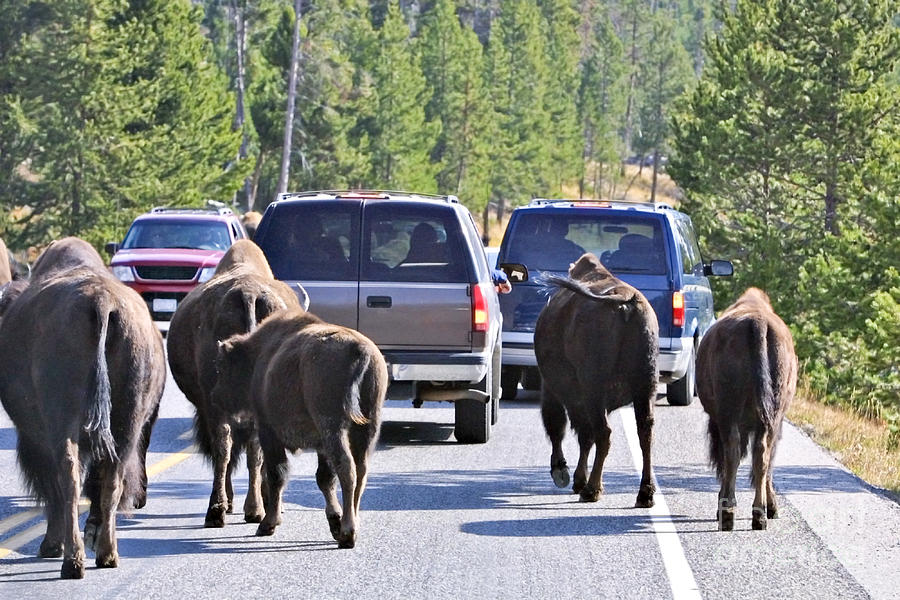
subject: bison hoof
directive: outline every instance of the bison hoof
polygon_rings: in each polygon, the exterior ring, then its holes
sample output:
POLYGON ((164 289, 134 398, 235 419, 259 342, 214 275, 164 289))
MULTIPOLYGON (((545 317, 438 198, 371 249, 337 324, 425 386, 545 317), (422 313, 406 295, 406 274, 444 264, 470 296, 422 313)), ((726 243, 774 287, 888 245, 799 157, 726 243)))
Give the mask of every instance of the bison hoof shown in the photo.
POLYGON ((767 518, 772 519, 778 519, 779 515, 778 508, 774 506, 769 506, 771 507, 767 507, 767 518))
POLYGON ((327 518, 331 534, 336 541, 340 541, 341 537, 340 528, 341 530, 341 515, 337 514, 338 515, 327 515, 327 518))
POLYGON ((60 558, 63 554, 63 547, 61 543, 49 541, 45 538, 41 544, 38 553, 38 557, 43 558, 60 558))
POLYGON ((257 536, 270 536, 274 534, 276 526, 262 522, 258 527, 256 533, 257 536))
POLYGON ((341 534, 338 539, 338 547, 341 549, 347 549, 354 548, 356 539, 356 531, 352 531, 346 534, 341 534))
POLYGON ((551 475, 555 485, 559 488, 565 488, 569 485, 570 479, 569 471, 565 465, 551 469, 551 475))
POLYGON ((233 514, 234 510, 234 507, 233 502, 229 501, 229 502, 226 509, 226 513, 229 514, 233 514))
POLYGON ((141 491, 137 493, 132 502, 134 509, 141 509, 146 506, 147 498, 147 490, 145 485, 141 491))
POLYGON ((754 507, 752 513, 752 530, 765 530, 767 527, 767 519, 765 514, 765 510, 761 508, 754 507))
POLYGON ((589 486, 585 486, 581 491, 579 495, 582 502, 597 502, 602 492, 602 489, 595 489, 589 486))
POLYGON ((64 560, 62 566, 60 575, 62 579, 83 579, 85 571, 84 566, 83 559, 70 558, 64 560))
POLYGON ((245 513, 244 520, 248 523, 261 523, 265 515, 261 513, 245 513))
POLYGON ((731 510, 720 510, 717 516, 718 524, 719 531, 732 531, 734 527, 734 512, 732 508, 731 510))
POLYGON ((205 518, 204 527, 209 528, 223 528, 225 525, 225 508, 222 506, 211 506, 208 511, 205 518))
POLYGON ((636 499, 635 508, 650 508, 655 505, 654 496, 654 490, 649 490, 641 489, 636 499))
POLYGON ((119 565, 119 558, 117 553, 112 553, 102 556, 98 555, 96 558, 96 566, 99 568, 117 568, 119 565))
POLYGON ((572 490, 574 494, 580 494, 585 489, 586 483, 586 479, 581 478, 576 475, 573 483, 572 490))

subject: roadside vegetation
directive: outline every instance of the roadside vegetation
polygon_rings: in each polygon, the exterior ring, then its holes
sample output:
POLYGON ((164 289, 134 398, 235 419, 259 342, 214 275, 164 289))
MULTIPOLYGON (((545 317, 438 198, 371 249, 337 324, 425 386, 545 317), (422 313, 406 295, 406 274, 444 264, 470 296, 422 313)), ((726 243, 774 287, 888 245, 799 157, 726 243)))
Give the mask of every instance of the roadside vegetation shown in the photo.
MULTIPOLYGON (((900 189, 900 20, 896 2, 885 0, 447 0, 423 3, 406 0, 201 0, 0 0, 0 234, 19 257, 63 235, 79 235, 97 246, 120 237, 134 216, 156 205, 199 205, 209 199, 227 202, 239 211, 264 210, 285 177, 289 189, 369 187, 456 194, 477 215, 493 246, 499 243, 508 210, 535 197, 625 198, 672 202, 693 216, 707 257, 734 259, 735 278, 716 282, 716 305, 726 306, 750 284, 765 289, 793 331, 808 393, 817 403, 852 411, 874 425, 886 453, 900 446, 900 244, 897 238, 900 189)), ((823 410, 821 431, 838 418, 823 410)))

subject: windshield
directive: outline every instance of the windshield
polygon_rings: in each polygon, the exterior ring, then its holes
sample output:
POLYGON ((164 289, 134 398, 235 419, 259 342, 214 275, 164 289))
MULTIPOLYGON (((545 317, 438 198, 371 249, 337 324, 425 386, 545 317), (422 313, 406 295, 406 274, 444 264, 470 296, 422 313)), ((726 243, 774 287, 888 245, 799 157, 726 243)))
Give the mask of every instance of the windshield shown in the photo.
POLYGON ((149 248, 175 248, 217 250, 226 250, 231 244, 227 224, 215 221, 203 221, 199 222, 167 220, 154 221, 150 220, 142 220, 134 223, 126 235, 122 245, 122 249, 149 248))
POLYGON ((526 265, 530 271, 566 271, 585 251, 595 254, 609 270, 615 273, 667 274, 664 246, 660 220, 652 217, 628 216, 597 212, 590 213, 536 212, 524 213, 516 220, 504 261, 508 263, 520 263, 526 265))

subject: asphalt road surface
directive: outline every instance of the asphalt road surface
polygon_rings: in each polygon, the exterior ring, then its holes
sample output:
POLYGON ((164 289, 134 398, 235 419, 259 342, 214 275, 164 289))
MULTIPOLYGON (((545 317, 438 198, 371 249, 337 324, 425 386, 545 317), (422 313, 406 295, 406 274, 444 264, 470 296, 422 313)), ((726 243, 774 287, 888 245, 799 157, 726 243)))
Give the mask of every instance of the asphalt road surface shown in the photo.
MULTIPOLYGON (((453 405, 443 404, 414 409, 406 402, 388 401, 379 447, 372 458, 369 483, 363 499, 357 548, 340 551, 329 533, 322 498, 314 481, 316 458, 312 451, 293 457, 283 523, 272 537, 255 538, 256 525, 245 524, 241 513, 247 473, 241 465, 236 476, 236 509, 222 529, 203 529, 212 470, 191 447, 192 408, 169 379, 148 459, 150 482, 148 506, 118 519, 120 566, 116 569, 96 569, 90 552, 85 580, 59 581, 60 560, 35 558, 45 523, 22 487, 15 462, 16 434, 7 416, 0 411, 0 598, 377 598, 382 599, 563 598, 898 598, 900 587, 900 506, 849 473, 796 428, 787 425, 776 459, 775 481, 782 513, 761 533, 750 529, 751 499, 746 462, 741 468, 735 532, 717 532, 715 517, 717 485, 706 460, 705 417, 697 401, 690 407, 669 407, 661 397, 656 412, 654 467, 659 489, 654 509, 632 509, 639 481, 636 434, 630 406, 612 414, 613 441, 604 476, 605 492, 597 503, 582 503, 568 490, 556 489, 549 474, 550 446, 542 430, 537 393, 521 392, 517 402, 504 402, 491 439, 486 445, 458 446, 452 437, 453 405)), ((575 438, 569 434, 565 444, 570 465, 577 461, 575 438)))

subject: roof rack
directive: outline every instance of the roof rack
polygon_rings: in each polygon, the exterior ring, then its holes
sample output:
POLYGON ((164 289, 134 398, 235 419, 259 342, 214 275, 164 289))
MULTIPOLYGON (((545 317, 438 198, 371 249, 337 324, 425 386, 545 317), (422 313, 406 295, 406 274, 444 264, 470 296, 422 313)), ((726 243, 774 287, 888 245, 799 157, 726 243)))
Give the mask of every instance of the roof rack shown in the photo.
POLYGON ((222 206, 196 207, 173 207, 159 206, 151 209, 149 212, 155 214, 208 214, 229 215, 234 213, 230 208, 222 206))
POLYGON ((542 206, 556 204, 566 204, 579 203, 587 205, 603 205, 611 207, 622 204, 639 206, 652 207, 658 209, 664 209, 675 210, 673 206, 663 202, 654 202, 639 200, 609 200, 587 199, 571 198, 573 199, 555 199, 535 198, 530 201, 529 206, 542 206))
POLYGON ((287 192, 278 194, 275 200, 283 200, 295 198, 305 198, 314 197, 322 195, 330 195, 340 197, 354 197, 380 199, 387 199, 393 196, 406 196, 410 197, 434 200, 441 200, 453 203, 459 203, 458 197, 454 195, 446 195, 412 192, 407 191, 391 190, 351 189, 346 189, 342 190, 320 190, 297 192, 287 192))

